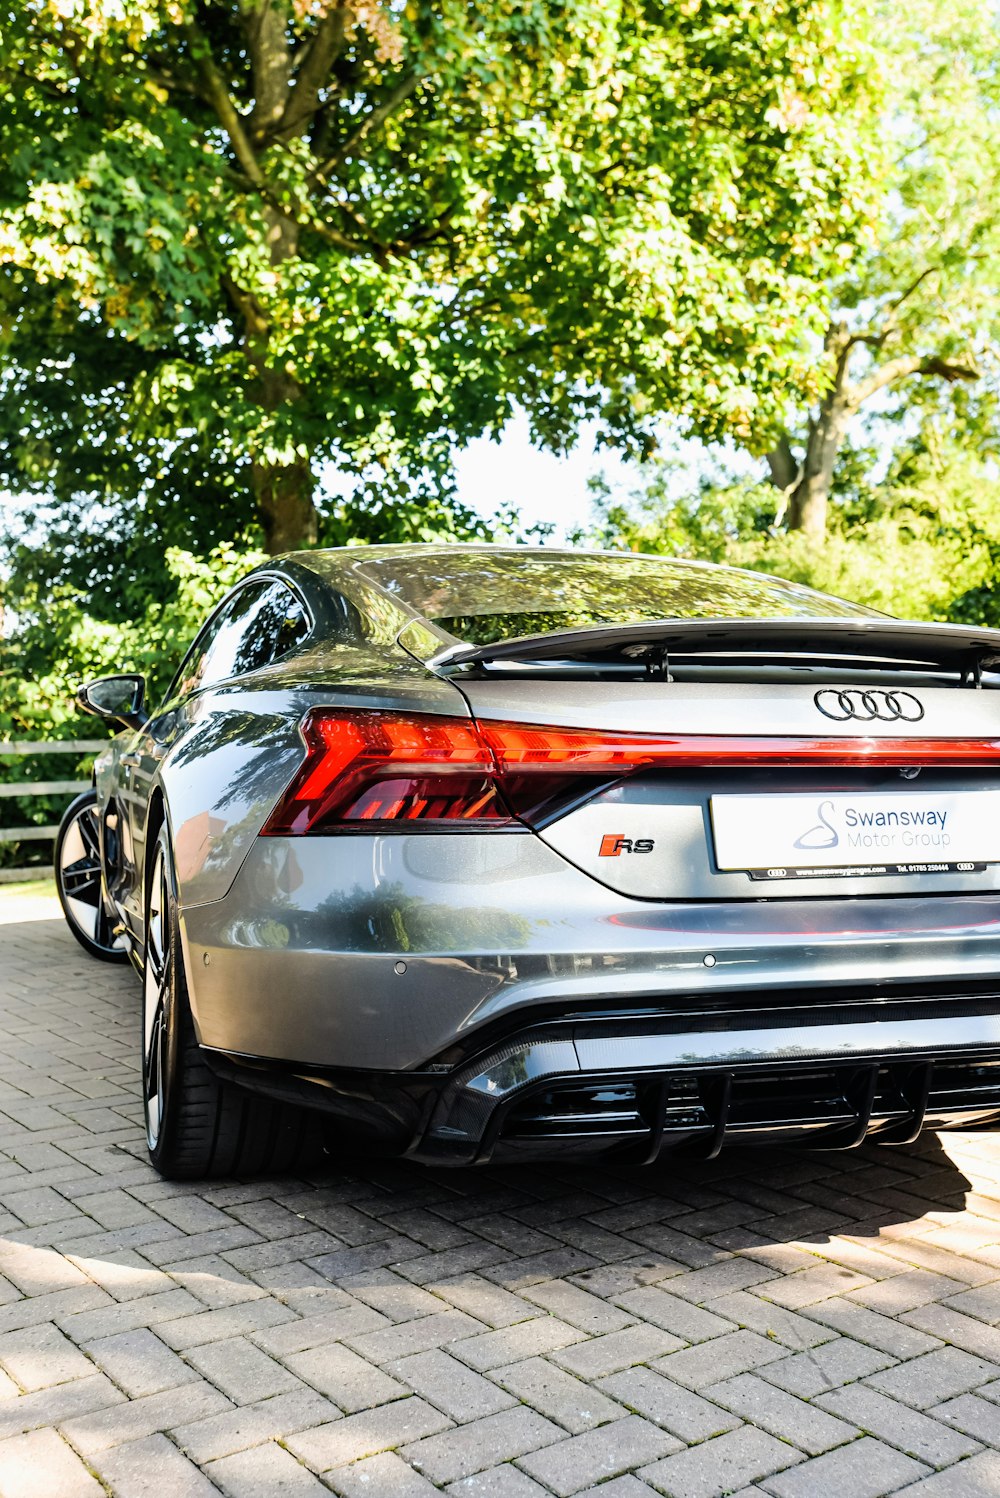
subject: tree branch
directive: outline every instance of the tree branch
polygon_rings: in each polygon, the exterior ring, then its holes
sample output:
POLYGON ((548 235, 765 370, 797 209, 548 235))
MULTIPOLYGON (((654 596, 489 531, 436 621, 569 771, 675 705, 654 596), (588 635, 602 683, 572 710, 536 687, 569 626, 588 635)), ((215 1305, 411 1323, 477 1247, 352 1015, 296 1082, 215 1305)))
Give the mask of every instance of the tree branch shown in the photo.
POLYGON ((940 377, 951 383, 961 380, 974 381, 980 378, 981 372, 973 362, 964 363, 937 356, 902 355, 888 361, 864 380, 849 388, 847 395, 848 408, 853 411, 879 390, 896 381, 915 375, 930 375, 940 377))
POLYGON ((351 155, 365 138, 382 124, 415 90, 421 81, 421 75, 417 71, 401 80, 382 103, 371 110, 356 130, 342 146, 314 169, 311 177, 318 185, 344 160, 351 155))
POLYGON ((247 337, 256 338, 265 334, 269 328, 269 322, 255 298, 251 294, 244 291, 228 273, 224 273, 221 278, 222 287, 242 319, 247 337))
POLYGON ((320 238, 349 255, 359 255, 372 254, 378 259, 383 257, 388 253, 388 249, 377 241, 367 243, 353 239, 314 217, 303 222, 302 227, 316 233, 320 238))
POLYGON ((934 266, 927 266, 889 306, 885 327, 887 331, 895 325, 896 315, 907 300, 916 292, 926 279, 937 272, 940 267, 934 266))
POLYGON ((280 124, 281 135, 295 134, 313 116, 318 106, 320 93, 327 81, 332 67, 344 46, 349 10, 344 4, 339 5, 320 23, 307 49, 298 69, 294 89, 286 105, 280 124))
POLYGON ((982 370, 973 362, 964 363, 940 357, 931 357, 924 360, 920 373, 941 377, 951 384, 960 381, 973 382, 982 377, 982 370))
POLYGON ((291 51, 286 36, 286 23, 283 8, 276 10, 270 1, 241 0, 244 34, 250 59, 254 104, 250 119, 251 134, 258 145, 277 127, 287 106, 292 63, 291 51))
POLYGON ((252 183, 262 189, 266 187, 266 183, 245 130, 242 118, 237 112, 221 74, 215 64, 207 38, 195 22, 188 22, 184 30, 198 74, 202 82, 206 100, 212 107, 229 140, 239 165, 252 183))
POLYGON ((209 50, 207 40, 195 24, 191 23, 185 30, 204 87, 206 99, 212 106, 232 145, 235 156, 246 176, 280 215, 289 217, 301 227, 311 229, 327 242, 348 254, 355 255, 382 251, 382 246, 355 240, 320 222, 301 205, 282 205, 261 169, 244 128, 242 118, 237 112, 209 50))
POLYGON ((147 64, 143 69, 142 76, 158 87, 171 92, 179 92, 204 101, 204 97, 199 87, 188 79, 179 77, 167 68, 159 69, 154 65, 147 64))
POLYGON ((929 266, 924 268, 899 295, 889 302, 886 308, 882 325, 878 332, 867 331, 854 333, 851 340, 852 344, 862 344, 871 349, 882 349, 898 327, 898 314, 905 304, 928 278, 940 272, 940 266, 929 266))

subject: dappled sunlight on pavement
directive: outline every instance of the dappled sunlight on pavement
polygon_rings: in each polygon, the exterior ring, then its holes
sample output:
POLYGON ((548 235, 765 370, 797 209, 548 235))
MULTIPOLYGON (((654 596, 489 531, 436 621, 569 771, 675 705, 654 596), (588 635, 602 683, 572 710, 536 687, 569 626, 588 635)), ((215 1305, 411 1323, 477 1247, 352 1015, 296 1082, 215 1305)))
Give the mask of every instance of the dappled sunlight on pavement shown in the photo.
POLYGON ((163 1183, 146 1163, 138 1082, 138 984, 129 970, 91 961, 69 936, 50 898, 5 893, 0 908, 0 1497, 159 1492, 256 1498, 273 1493, 419 1498, 438 1493, 514 1498, 594 1493, 594 1498, 700 1497, 747 1489, 781 1498, 908 1491, 923 1498, 1000 1494, 1000 1135, 931 1135, 912 1148, 829 1153, 730 1149, 712 1163, 666 1161, 654 1172, 587 1167, 449 1172, 347 1157, 316 1176, 194 1185, 163 1183))

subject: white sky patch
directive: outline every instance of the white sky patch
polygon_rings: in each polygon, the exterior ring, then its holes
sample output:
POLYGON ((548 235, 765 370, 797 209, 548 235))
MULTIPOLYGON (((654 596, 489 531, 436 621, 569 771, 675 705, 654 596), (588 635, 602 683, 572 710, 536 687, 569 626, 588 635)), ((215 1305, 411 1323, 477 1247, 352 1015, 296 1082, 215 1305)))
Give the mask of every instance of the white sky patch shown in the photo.
POLYGON ((564 456, 545 452, 532 445, 527 417, 519 412, 506 426, 498 442, 488 438, 476 439, 456 455, 455 465, 459 500, 488 519, 506 505, 518 511, 523 525, 551 524, 554 528, 548 544, 564 543, 569 533, 586 525, 592 519, 592 497, 587 488, 588 480, 601 471, 615 490, 629 490, 640 482, 639 466, 595 445, 596 426, 585 424, 575 447, 564 456))
MULTIPOLYGON (((499 441, 478 438, 455 456, 459 499, 488 519, 506 504, 519 511, 522 525, 547 524, 554 526, 546 544, 563 544, 572 532, 588 526, 594 518, 594 499, 587 482, 600 473, 616 501, 623 501, 646 485, 641 465, 595 444, 596 425, 583 425, 577 444, 565 455, 550 454, 532 446, 527 418, 519 412, 506 426, 499 441)), ((718 482, 765 477, 765 463, 729 443, 709 446, 665 430, 659 455, 670 463, 669 493, 677 499, 697 491, 703 477, 718 482)))

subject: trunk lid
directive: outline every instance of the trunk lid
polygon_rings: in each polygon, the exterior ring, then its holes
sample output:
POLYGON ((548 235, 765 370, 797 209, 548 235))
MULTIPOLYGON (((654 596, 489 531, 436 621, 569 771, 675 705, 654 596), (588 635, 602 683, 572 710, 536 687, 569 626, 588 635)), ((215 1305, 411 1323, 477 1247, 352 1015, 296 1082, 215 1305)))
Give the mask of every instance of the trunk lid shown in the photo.
POLYGON ((843 743, 843 758, 827 765, 763 764, 751 749, 737 764, 713 768, 692 763, 631 773, 588 791, 537 825, 537 835, 575 866, 623 895, 654 900, 745 899, 986 891, 1000 888, 1000 632, 882 620, 677 620, 573 630, 476 646, 442 644, 440 634, 403 641, 462 690, 477 720, 591 730, 596 734, 618 734, 843 743), (963 741, 983 746, 978 764, 949 764, 963 741), (890 742, 903 750, 889 766, 872 763, 890 742))

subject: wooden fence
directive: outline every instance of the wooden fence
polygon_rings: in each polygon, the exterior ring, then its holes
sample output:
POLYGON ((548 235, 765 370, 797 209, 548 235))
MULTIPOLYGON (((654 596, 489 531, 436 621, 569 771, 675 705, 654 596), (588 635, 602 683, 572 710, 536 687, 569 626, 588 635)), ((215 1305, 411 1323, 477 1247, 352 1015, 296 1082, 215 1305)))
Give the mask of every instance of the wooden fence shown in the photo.
MULTIPOLYGON (((107 739, 98 741, 80 740, 65 740, 48 742, 12 741, 0 743, 0 755, 33 757, 42 755, 71 754, 78 758, 82 755, 100 752, 108 743, 107 739)), ((49 780, 0 783, 0 798, 48 795, 72 796, 90 788, 90 781, 49 780)), ((58 832, 58 825, 30 825, 17 827, 0 827, 0 843, 53 840, 58 832)), ((9 883, 42 875, 47 871, 42 864, 17 868, 0 868, 0 883, 9 883)))

